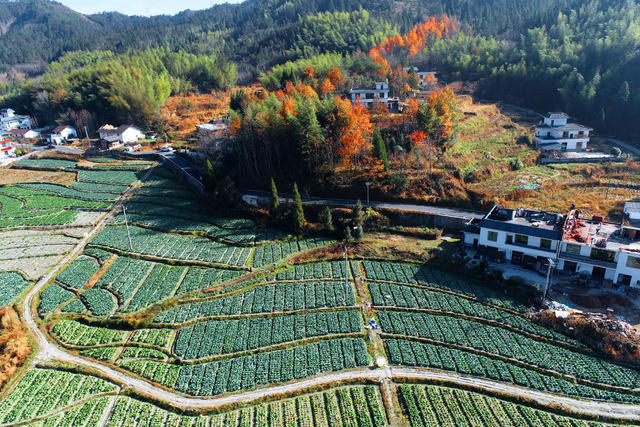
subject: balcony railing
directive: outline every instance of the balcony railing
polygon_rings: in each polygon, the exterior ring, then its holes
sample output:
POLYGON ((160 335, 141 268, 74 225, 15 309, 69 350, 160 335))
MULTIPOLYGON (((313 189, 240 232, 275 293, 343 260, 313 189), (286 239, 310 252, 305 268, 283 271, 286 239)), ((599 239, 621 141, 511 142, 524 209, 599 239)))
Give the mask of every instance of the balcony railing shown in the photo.
POLYGON ((567 136, 556 137, 552 136, 536 136, 537 139, 544 140, 552 141, 563 140, 569 140, 586 139, 590 137, 591 136, 584 134, 586 135, 574 135, 573 137, 567 136))
POLYGON ((614 269, 618 266, 616 262, 612 262, 590 258, 585 256, 579 255, 574 254, 566 252, 560 252, 560 259, 562 259, 575 262, 591 264, 600 267, 614 269))

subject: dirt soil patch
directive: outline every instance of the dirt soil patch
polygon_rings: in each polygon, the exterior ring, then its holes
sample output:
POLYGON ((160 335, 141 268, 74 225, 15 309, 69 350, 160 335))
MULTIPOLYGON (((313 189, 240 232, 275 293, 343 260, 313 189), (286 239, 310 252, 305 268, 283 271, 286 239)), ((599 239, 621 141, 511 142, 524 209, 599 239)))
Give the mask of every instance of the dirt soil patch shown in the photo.
POLYGON ((76 178, 75 173, 63 172, 41 171, 21 169, 0 169, 0 186, 5 185, 11 185, 19 183, 47 183, 63 185, 69 185, 76 182, 76 178))
POLYGON ((605 294, 591 295, 570 295, 569 298, 572 302, 585 308, 594 309, 611 306, 614 305, 627 308, 634 305, 632 301, 622 296, 610 293, 603 293, 605 294))

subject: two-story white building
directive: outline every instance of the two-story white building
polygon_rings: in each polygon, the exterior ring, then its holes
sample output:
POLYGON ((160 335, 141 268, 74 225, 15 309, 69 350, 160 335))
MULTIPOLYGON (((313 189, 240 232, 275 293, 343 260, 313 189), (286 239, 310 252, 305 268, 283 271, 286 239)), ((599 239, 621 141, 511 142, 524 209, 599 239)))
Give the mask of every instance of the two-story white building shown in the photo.
POLYGON ((14 109, 0 109, 0 134, 8 134, 11 130, 16 129, 32 129, 31 119, 29 116, 21 115, 16 115, 14 109))
MULTIPOLYGON (((579 210, 572 210, 569 214, 565 227, 562 246, 559 256, 559 269, 566 273, 575 273, 599 281, 608 280, 616 284, 640 288, 640 222, 626 218, 621 224, 605 222, 602 217, 595 216, 590 219, 582 218, 579 210)), ((633 205, 638 205, 631 203, 626 211, 634 211, 633 205)))
POLYGON ((481 254, 489 259, 510 263, 539 270, 544 268, 550 258, 554 259, 562 237, 564 217, 559 214, 533 210, 511 209, 496 206, 481 220, 475 219, 468 223, 464 231, 466 244, 478 249, 481 254))
POLYGON ((568 123, 569 116, 561 112, 550 112, 545 115, 542 123, 536 127, 536 132, 535 141, 538 148, 543 151, 557 151, 566 152, 570 151, 574 152, 587 150, 590 139, 590 133, 593 129, 574 123, 568 123))
POLYGON ((625 208, 626 219, 620 224, 605 222, 602 217, 582 218, 579 210, 573 209, 565 216, 554 213, 517 209, 506 209, 499 206, 494 207, 483 219, 470 221, 465 228, 465 244, 477 248, 479 253, 487 259, 517 264, 541 272, 551 259, 559 272, 571 277, 580 277, 598 283, 606 281, 620 285, 640 288, 640 203, 628 203, 625 208))
POLYGON ((8 139, 4 140, 0 140, 0 159, 2 158, 15 157, 15 149, 13 146, 13 141, 8 139))
POLYGON ((398 111, 399 105, 399 97, 390 97, 390 91, 388 81, 375 83, 375 89, 361 88, 351 89, 350 92, 352 103, 356 104, 357 103, 365 107, 370 108, 376 103, 381 103, 387 106, 392 111, 398 111))

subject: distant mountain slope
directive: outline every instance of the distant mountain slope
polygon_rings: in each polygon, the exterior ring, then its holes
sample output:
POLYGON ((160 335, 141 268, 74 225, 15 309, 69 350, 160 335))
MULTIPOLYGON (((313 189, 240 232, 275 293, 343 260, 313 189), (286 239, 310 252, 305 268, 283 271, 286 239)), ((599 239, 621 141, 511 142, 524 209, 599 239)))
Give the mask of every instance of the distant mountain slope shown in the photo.
POLYGON ((86 16, 78 13, 56 2, 45 0, 0 0, 0 65, 33 64, 45 64, 72 50, 110 49, 116 52, 160 46, 205 53, 222 48, 230 59, 263 67, 283 59, 290 59, 287 52, 293 51, 306 17, 323 12, 367 10, 373 19, 379 20, 364 37, 372 36, 378 27, 385 28, 382 19, 402 32, 428 15, 444 13, 456 16, 482 34, 499 34, 514 37, 526 28, 537 25, 546 18, 579 2, 575 0, 441 0, 250 0, 240 4, 221 5, 202 11, 186 11, 174 16, 132 17, 116 13, 108 13, 86 16))

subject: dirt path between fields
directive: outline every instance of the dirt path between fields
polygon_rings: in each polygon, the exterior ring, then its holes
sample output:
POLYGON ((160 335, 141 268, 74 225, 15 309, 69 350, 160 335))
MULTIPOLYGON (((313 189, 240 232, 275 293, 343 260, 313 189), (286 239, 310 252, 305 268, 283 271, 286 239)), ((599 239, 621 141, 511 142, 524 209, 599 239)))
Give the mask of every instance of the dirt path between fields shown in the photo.
POLYGON ((413 368, 394 368, 364 369, 321 375, 287 384, 264 387, 256 390, 229 395, 209 398, 199 398, 183 396, 175 392, 166 390, 147 381, 116 370, 100 363, 85 359, 66 352, 50 342, 35 320, 34 298, 55 275, 69 262, 81 252, 92 237, 101 230, 114 216, 126 196, 136 189, 132 188, 125 193, 102 219, 52 271, 41 279, 28 294, 23 303, 23 308, 25 320, 39 347, 35 363, 43 363, 51 361, 66 362, 97 373, 124 387, 133 391, 139 395, 158 401, 163 401, 183 409, 190 408, 204 410, 218 408, 233 404, 243 404, 262 400, 266 396, 273 397, 284 396, 307 389, 320 386, 329 386, 350 381, 373 381, 377 382, 399 380, 435 381, 464 386, 495 393, 505 393, 522 397, 544 406, 561 406, 568 411, 596 416, 600 416, 630 421, 640 421, 640 405, 630 405, 574 399, 489 380, 452 373, 413 368))

